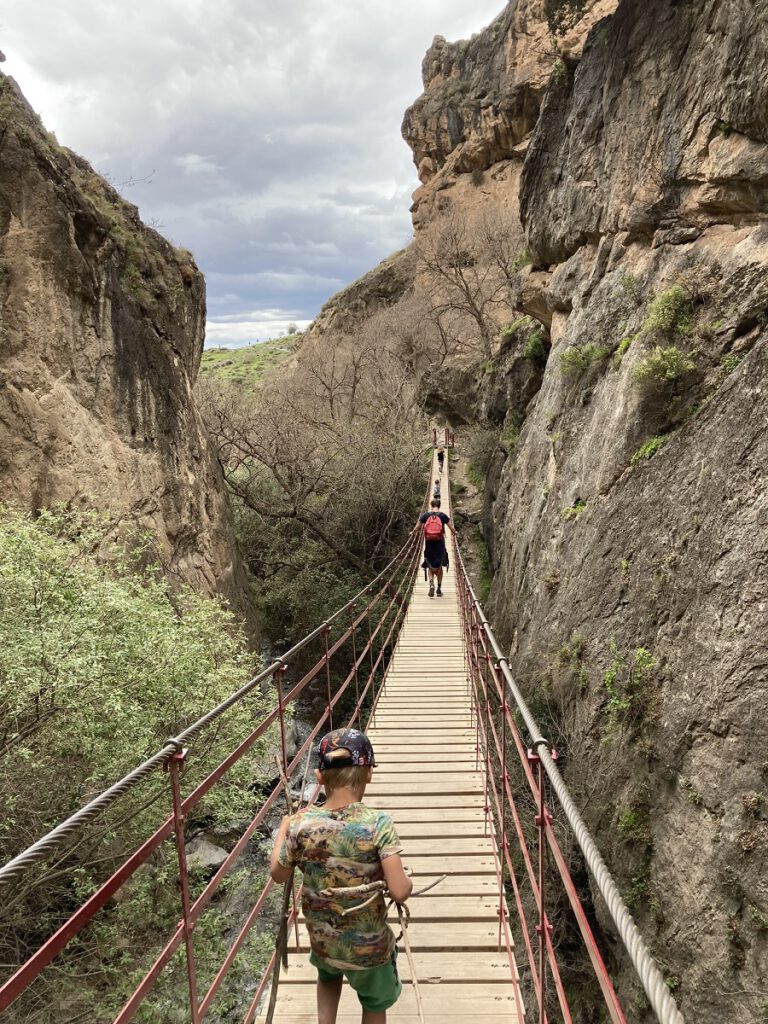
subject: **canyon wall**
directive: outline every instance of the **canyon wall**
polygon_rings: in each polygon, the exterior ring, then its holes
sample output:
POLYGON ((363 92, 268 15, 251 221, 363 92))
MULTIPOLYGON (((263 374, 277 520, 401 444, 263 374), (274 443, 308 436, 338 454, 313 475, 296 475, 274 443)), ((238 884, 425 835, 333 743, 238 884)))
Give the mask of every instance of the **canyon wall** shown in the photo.
MULTIPOLYGON (((563 771, 688 1021, 763 1020, 768 1006, 768 764, 763 733, 768 707, 766 675, 766 400, 768 381, 768 7, 748 0, 659 0, 586 3, 569 32, 552 40, 542 0, 513 0, 487 29, 467 42, 449 43, 437 36, 423 63, 424 93, 406 113, 402 127, 421 180, 413 201, 416 244, 446 218, 488 215, 513 221, 524 245, 504 302, 508 317, 489 360, 448 359, 439 369, 440 388, 429 387, 430 408, 448 419, 499 433, 485 483, 482 527, 492 573, 488 611, 534 711, 561 754, 563 771)), ((630 1020, 650 1020, 634 976, 597 898, 594 911, 630 1020)), ((328 306, 340 324, 363 323, 382 297, 375 272, 328 306)), ((387 305, 419 300, 419 262, 382 300, 387 305)), ((321 327, 322 345, 335 343, 327 316, 321 327)), ((581 1020, 600 1019, 585 1008, 581 1020)))
POLYGON ((116 521, 135 524, 154 533, 158 557, 171 577, 240 603, 245 589, 235 553, 230 511, 221 473, 191 394, 202 351, 205 317, 204 281, 189 252, 177 249, 140 221, 137 211, 83 161, 46 132, 11 78, 0 77, 0 500, 31 510, 57 503, 102 510, 116 521))

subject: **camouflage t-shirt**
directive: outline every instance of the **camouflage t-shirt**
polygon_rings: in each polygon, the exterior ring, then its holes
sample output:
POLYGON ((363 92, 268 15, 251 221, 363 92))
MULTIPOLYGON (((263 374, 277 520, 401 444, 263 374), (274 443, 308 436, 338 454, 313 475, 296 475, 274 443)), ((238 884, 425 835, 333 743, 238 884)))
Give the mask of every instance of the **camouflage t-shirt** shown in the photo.
POLYGON ((322 897, 321 891, 328 888, 352 887, 383 879, 382 859, 402 851, 392 819, 385 813, 358 802, 335 810, 312 808, 293 818, 278 858, 283 867, 299 867, 304 876, 302 907, 315 955, 338 970, 361 970, 382 965, 390 959, 395 942, 394 934, 387 924, 385 898, 380 895, 371 905, 345 918, 340 916, 340 911, 365 900, 367 896, 348 899, 322 897))

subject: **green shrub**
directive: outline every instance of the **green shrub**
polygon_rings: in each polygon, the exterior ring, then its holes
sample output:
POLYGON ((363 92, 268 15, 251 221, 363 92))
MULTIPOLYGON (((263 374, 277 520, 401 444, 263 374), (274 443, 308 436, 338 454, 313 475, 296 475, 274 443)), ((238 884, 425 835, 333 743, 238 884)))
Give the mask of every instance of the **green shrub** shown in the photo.
POLYGON ((559 354, 559 365, 562 374, 567 377, 579 377, 591 366, 607 358, 610 353, 609 348, 589 343, 585 345, 572 345, 559 354))
POLYGON ((728 354, 722 358, 720 364, 722 369, 726 375, 730 375, 740 364, 744 358, 743 355, 735 354, 728 354))
POLYGON ((637 278, 632 273, 624 273, 620 279, 617 295, 631 300, 634 305, 639 305, 641 298, 641 289, 637 278))
POLYGON ((666 444, 669 439, 669 435, 657 435, 647 441, 639 448, 635 451, 630 460, 630 464, 634 466, 639 462, 645 459, 650 459, 666 444))
POLYGON ((639 842, 650 843, 651 837, 648 809, 644 807, 630 807, 623 810, 617 819, 617 829, 622 836, 633 839, 639 842))
POLYGON ((603 683, 608 695, 607 713, 611 730, 631 713, 648 703, 648 677, 657 664, 657 660, 647 648, 641 647, 637 648, 631 658, 625 657, 619 649, 615 641, 611 639, 609 643, 611 662, 603 674, 603 683))
POLYGON ((656 346, 649 355, 634 367, 632 375, 634 380, 643 384, 665 385, 672 383, 694 372, 696 368, 694 353, 683 352, 675 345, 665 347, 656 346))
MULTIPOLYGON (((4 856, 10 857, 159 748, 176 733, 242 686, 255 666, 233 617, 223 604, 183 588, 172 593, 153 564, 150 538, 137 534, 122 544, 110 540, 113 524, 98 514, 43 510, 36 518, 0 506, 0 681, 3 709, 0 797, 4 856)), ((59 970, 44 981, 40 997, 86 1020, 104 1019, 102 1013, 82 1013, 95 997, 111 1020, 128 992, 132 964, 137 968, 152 954, 152 944, 162 931, 171 931, 178 919, 178 894, 172 853, 164 845, 121 893, 121 899, 61 955, 59 970), (98 996, 85 978, 97 973, 98 996)), ((119 861, 160 824, 168 811, 167 778, 158 771, 93 822, 48 875, 38 875, 5 916, 0 951, 4 958, 32 945, 59 926, 78 900, 90 894, 119 861)), ((191 829, 204 825, 230 832, 255 813, 262 783, 272 777, 266 753, 276 737, 266 734, 188 815, 191 829)), ((272 694, 257 690, 193 741, 182 782, 187 793, 251 730, 272 703, 272 694)), ((226 926, 213 907, 210 921, 224 936, 226 926)), ((174 983, 172 972, 161 985, 174 983)))
POLYGON ((562 509, 560 515, 563 520, 568 521, 575 519, 583 512, 586 507, 586 502, 579 498, 573 505, 562 509))
POLYGON ((539 326, 530 334, 525 343, 522 350, 522 354, 525 359, 537 364, 542 364, 546 362, 546 351, 543 339, 543 331, 539 326))
POLYGON ((524 247, 519 250, 512 264, 512 271, 519 271, 532 263, 532 259, 529 250, 524 247))
POLYGON ((643 327, 644 333, 660 332, 673 336, 687 336, 691 330, 693 310, 693 302, 688 292, 680 285, 676 285, 656 295, 651 303, 643 327))
POLYGON ((621 340, 614 354, 613 363, 615 370, 620 367, 623 357, 626 353, 637 336, 638 335, 630 335, 621 340))
POLYGON ((520 329, 532 325, 534 321, 530 316, 525 315, 516 319, 503 327, 500 333, 502 338, 507 338, 515 334, 520 329))
POLYGON ((508 455, 512 454, 519 440, 520 432, 520 428, 511 417, 505 424, 500 436, 499 441, 502 448, 506 451, 508 455))

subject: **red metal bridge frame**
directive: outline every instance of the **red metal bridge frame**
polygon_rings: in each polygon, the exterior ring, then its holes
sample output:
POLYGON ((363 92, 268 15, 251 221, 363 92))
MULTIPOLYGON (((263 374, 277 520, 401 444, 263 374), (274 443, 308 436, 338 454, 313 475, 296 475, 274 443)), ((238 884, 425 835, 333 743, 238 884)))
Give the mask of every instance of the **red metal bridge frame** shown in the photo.
MULTIPOLYGON (((415 533, 387 567, 349 603, 224 702, 165 745, 154 756, 0 870, 0 890, 64 844, 70 835, 160 766, 168 769, 172 812, 155 831, 0 988, 0 1013, 10 1006, 171 834, 177 851, 182 917, 177 927, 112 1024, 128 1024, 177 950, 184 944, 191 1024, 202 1023, 275 884, 267 881, 202 1000, 197 991, 194 945, 194 926, 260 824, 286 793, 282 781, 268 796, 231 852, 193 903, 189 892, 183 834, 185 816, 273 725, 279 724, 281 766, 290 781, 322 729, 333 727, 333 711, 354 682, 355 704, 347 725, 360 721, 364 704, 371 697, 370 721, 386 685, 386 659, 404 618, 421 557, 421 536, 415 533), (182 795, 179 775, 186 756, 185 744, 254 689, 269 680, 274 682, 278 703, 243 741, 186 797, 182 795), (287 759, 286 714, 310 683, 325 676, 326 704, 322 716, 292 759, 287 759), (322 653, 309 670, 285 692, 284 675, 298 654, 320 639, 322 653), (351 668, 333 693, 330 668, 335 656, 351 656, 351 668), (347 616, 352 617, 333 644, 329 640, 333 624, 342 624, 347 616), (367 640, 358 652, 357 632, 366 626, 367 640)), ((499 894, 499 949, 504 941, 513 975, 516 971, 505 893, 507 879, 513 892, 540 1024, 547 1024, 547 984, 553 984, 563 1022, 572 1020, 560 974, 546 910, 546 850, 550 853, 572 910, 613 1024, 627 1024, 553 829, 546 788, 548 778, 573 830, 661 1024, 682 1024, 683 1020, 586 830, 554 765, 555 754, 542 736, 512 678, 508 666, 472 588, 457 544, 455 561, 477 745, 478 766, 482 759, 485 777, 487 832, 493 837, 499 894), (515 757, 537 808, 535 842, 527 838, 512 788, 509 766, 515 757), (534 939, 527 919, 521 887, 527 881, 538 912, 534 939), (518 844, 525 870, 519 878, 510 851, 510 834, 518 844), (527 746, 514 719, 513 708, 520 712, 532 739, 527 746)), ((270 979, 275 957, 274 953, 243 1020, 250 1024, 270 979)), ((288 924, 298 924, 297 895, 294 890, 288 924)))

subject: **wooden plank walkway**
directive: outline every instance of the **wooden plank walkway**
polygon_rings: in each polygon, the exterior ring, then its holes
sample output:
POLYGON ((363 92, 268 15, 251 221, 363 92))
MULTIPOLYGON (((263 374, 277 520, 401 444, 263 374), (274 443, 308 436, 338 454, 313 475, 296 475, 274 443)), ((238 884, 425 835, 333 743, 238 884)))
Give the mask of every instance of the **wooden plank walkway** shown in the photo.
MULTIPOLYGON (((403 860, 412 872, 416 889, 442 874, 449 876, 439 886, 409 904, 412 916, 409 934, 426 1023, 522 1024, 506 947, 499 948, 498 886, 491 838, 486 831, 482 774, 476 770, 476 753, 452 556, 451 570, 444 576, 442 597, 430 599, 422 573, 416 583, 407 617, 390 665, 385 688, 370 733, 378 764, 364 802, 391 812, 404 847, 403 860)), ((301 926, 302 953, 289 953, 289 971, 281 976, 275 1019, 280 1024, 315 1024, 315 969, 308 963, 306 930, 301 926)), ((403 996, 387 1015, 389 1024, 419 1024, 408 962, 400 941, 398 967, 404 982, 403 996)), ((361 1013, 355 993, 345 984, 337 1024, 359 1024, 361 1013)), ((450 512, 447 466, 443 478, 443 509, 450 512)))

